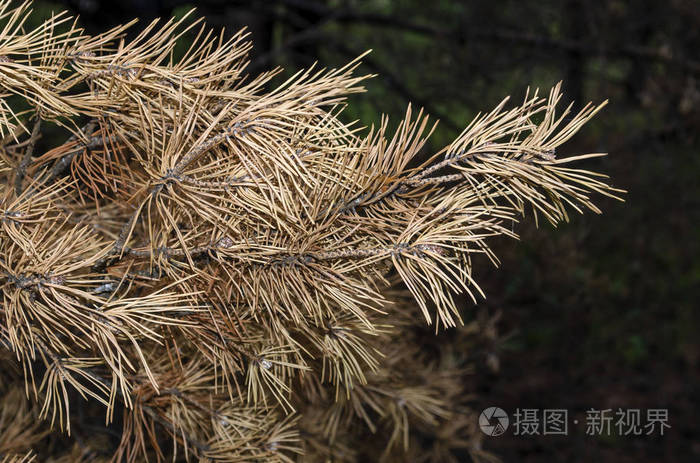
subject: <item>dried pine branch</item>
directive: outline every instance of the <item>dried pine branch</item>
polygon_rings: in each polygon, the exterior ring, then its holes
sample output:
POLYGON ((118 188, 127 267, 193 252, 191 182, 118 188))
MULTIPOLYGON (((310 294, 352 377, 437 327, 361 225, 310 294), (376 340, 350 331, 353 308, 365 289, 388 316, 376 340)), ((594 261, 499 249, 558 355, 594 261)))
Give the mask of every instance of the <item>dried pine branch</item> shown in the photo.
POLYGON ((489 244, 493 236, 516 236, 512 225, 529 210, 553 224, 568 220, 568 210, 600 212, 591 197, 618 194, 599 174, 568 166, 598 153, 558 159, 556 152, 604 106, 558 112, 559 85, 543 98, 536 92, 509 110, 506 99, 491 112, 478 116, 452 144, 431 155, 426 147, 436 124, 410 107, 395 132, 390 133, 387 119, 368 131, 342 120, 347 96, 362 91, 363 76, 355 76, 361 57, 339 70, 307 69, 272 88, 278 69, 252 78, 246 74, 248 43, 243 30, 228 39, 190 18, 151 23, 131 41, 124 35, 132 23, 89 37, 67 14, 56 14, 31 31, 26 26, 31 4, 0 0, 0 287, 0 360, 15 371, 0 386, 8 388, 9 405, 0 412, 0 453, 3 462, 30 461, 37 455, 57 461, 125 460, 275 461, 453 459, 467 451, 475 460, 483 458, 463 384, 472 360, 466 356, 480 327, 473 322, 449 343, 424 330, 426 325, 457 329, 465 323, 459 309, 465 296, 477 301, 481 295, 471 260, 480 254, 497 263, 489 244), (54 125, 63 131, 62 142, 40 139, 45 128, 54 125), (175 47, 187 36, 194 38, 183 57, 175 59, 175 47), (80 436, 97 431, 107 443, 99 448, 80 436), (40 440, 49 433, 64 443, 47 447, 40 440), (9 97, 22 99, 29 109, 12 108, 9 97), (74 404, 90 403, 89 416, 74 404))

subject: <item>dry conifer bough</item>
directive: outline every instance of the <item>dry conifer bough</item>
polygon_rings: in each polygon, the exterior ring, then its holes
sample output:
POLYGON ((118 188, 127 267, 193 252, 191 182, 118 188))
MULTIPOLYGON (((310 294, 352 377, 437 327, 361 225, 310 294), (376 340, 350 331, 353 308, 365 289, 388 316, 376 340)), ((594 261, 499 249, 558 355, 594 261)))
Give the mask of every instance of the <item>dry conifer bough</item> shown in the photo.
POLYGON ((425 145, 435 126, 421 111, 408 110, 398 129, 388 134, 387 120, 368 130, 342 121, 346 96, 361 91, 365 76, 354 76, 359 60, 339 69, 301 71, 279 86, 270 84, 279 69, 253 77, 245 74, 249 44, 243 31, 228 39, 187 18, 149 25, 133 39, 125 39, 130 23, 96 36, 86 35, 67 14, 56 14, 36 28, 27 27, 31 5, 0 1, 0 22, 0 458, 0 462, 57 461, 415 461, 486 460, 464 382, 471 365, 470 353, 482 327, 474 320, 464 325, 458 307, 466 297, 477 300, 481 292, 472 275, 472 257, 481 253, 496 264, 489 237, 513 234, 513 223, 524 214, 560 223, 570 210, 599 212, 589 196, 617 194, 600 175, 568 166, 598 153, 559 159, 555 152, 602 107, 589 105, 576 114, 556 110, 561 94, 558 86, 545 97, 530 94, 518 105, 503 104, 475 118, 453 143, 431 156, 425 145), (460 335, 441 340, 442 328, 458 329, 460 335), (175 48, 188 35, 184 56, 175 58, 175 48))

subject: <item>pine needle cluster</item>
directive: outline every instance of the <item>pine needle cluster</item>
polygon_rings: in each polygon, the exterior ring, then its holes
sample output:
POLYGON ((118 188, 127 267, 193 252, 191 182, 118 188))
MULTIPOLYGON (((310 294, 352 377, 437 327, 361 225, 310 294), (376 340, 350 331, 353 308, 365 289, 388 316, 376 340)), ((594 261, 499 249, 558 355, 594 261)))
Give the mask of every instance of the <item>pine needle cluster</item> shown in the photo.
POLYGON ((476 301, 482 292, 472 275, 472 258, 481 254, 497 263, 488 242, 499 234, 514 237, 513 224, 526 213, 555 224, 567 219, 567 210, 598 212, 590 194, 615 195, 600 174, 569 167, 572 162, 602 154, 557 158, 556 151, 603 106, 557 110, 561 97, 559 85, 543 98, 536 92, 511 108, 506 101, 478 117, 448 146, 431 156, 425 145, 436 124, 410 106, 397 129, 390 132, 387 118, 370 130, 342 121, 346 96, 361 91, 366 76, 355 76, 359 59, 338 70, 307 69, 278 85, 271 84, 279 69, 252 77, 245 72, 250 43, 243 31, 227 38, 188 18, 150 24, 131 40, 126 35, 133 22, 96 36, 87 35, 69 15, 56 14, 33 30, 26 27, 31 5, 0 0, 0 392, 0 461, 180 461, 456 461, 466 455, 484 460, 465 379, 470 373, 470 355, 483 327, 460 316, 465 297, 476 301), (185 34, 195 37, 182 57, 175 53, 185 34), (459 334, 443 340, 438 331, 450 328, 459 334), (46 148, 45 133, 63 140, 46 148))

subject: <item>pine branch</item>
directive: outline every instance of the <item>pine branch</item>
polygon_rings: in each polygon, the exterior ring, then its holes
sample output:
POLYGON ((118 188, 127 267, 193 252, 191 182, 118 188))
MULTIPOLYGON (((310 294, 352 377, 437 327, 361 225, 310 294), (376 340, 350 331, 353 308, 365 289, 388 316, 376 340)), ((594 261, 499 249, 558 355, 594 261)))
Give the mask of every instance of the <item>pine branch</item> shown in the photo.
MULTIPOLYGON (((477 118, 449 145, 431 155, 427 142, 438 125, 410 107, 393 134, 387 117, 369 130, 342 121, 347 96, 364 90, 355 72, 362 56, 339 69, 306 69, 273 87, 277 69, 251 78, 246 75, 250 45, 242 31, 228 39, 187 18, 152 23, 127 40, 128 23, 93 37, 84 33, 68 15, 57 14, 28 31, 29 2, 14 7, 6 0, 0 0, 0 135, 0 340, 2 361, 11 365, 12 376, 0 369, 0 381, 26 393, 28 406, 9 435, 21 435, 31 413, 46 421, 51 433, 123 423, 123 430, 105 429, 120 441, 108 452, 115 461, 165 460, 248 461, 356 460, 361 455, 402 461, 466 451, 479 454, 479 433, 464 426, 469 412, 464 378, 482 326, 472 320, 454 337, 437 336, 440 327, 459 329, 464 324, 461 298, 482 298, 472 259, 498 260, 488 244, 496 236, 516 237, 513 222, 529 208, 554 224, 567 219, 570 210, 599 212, 593 196, 619 194, 596 173, 569 166, 596 153, 561 159, 554 154, 603 107, 588 105, 576 114, 558 110, 559 85, 545 98, 528 94, 522 103, 507 109, 507 101, 477 118), (63 141, 41 153, 38 140, 48 125, 61 132, 63 141), (187 33, 195 38, 181 60, 172 58, 187 33), (16 112, 10 96, 33 110, 16 112), (85 409, 76 406, 76 399, 89 401, 85 409)), ((82 433, 66 448, 35 447, 41 458, 100 459, 82 433)), ((12 447, 10 458, 20 461, 34 458, 27 447, 12 447)), ((0 408, 0 454, 4 421, 0 408)), ((45 432, 31 426, 32 437, 45 432)))

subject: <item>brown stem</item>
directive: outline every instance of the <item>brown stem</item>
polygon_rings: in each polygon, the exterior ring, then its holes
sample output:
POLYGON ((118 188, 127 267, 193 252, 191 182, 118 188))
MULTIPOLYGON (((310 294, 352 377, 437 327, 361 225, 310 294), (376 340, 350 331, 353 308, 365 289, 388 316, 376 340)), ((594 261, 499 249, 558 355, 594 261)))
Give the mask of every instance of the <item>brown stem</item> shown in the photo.
MULTIPOLYGON (((77 154, 84 148, 88 149, 102 145, 103 141, 103 137, 99 136, 94 137, 90 137, 97 123, 97 121, 93 119, 83 128, 82 132, 88 137, 88 141, 86 143, 76 146, 75 150, 68 153, 55 163, 52 169, 51 174, 48 180, 51 181, 63 173, 68 167, 77 154)), ((69 142, 73 141, 75 138, 74 136, 69 139, 69 142)))
POLYGON ((17 169, 15 179, 15 191, 18 198, 23 190, 23 182, 27 172, 27 169, 30 163, 37 141, 40 137, 41 118, 37 114, 37 120, 36 120, 24 155, 17 169))

